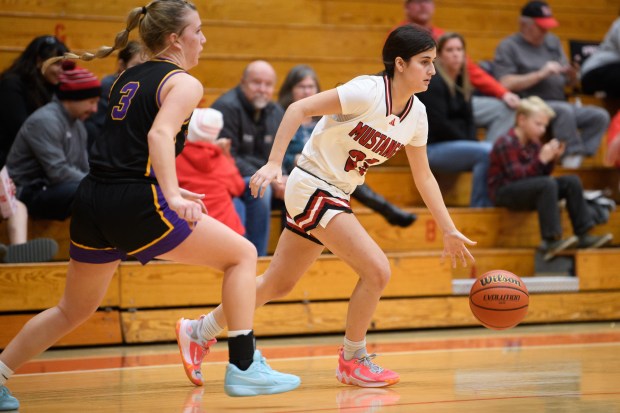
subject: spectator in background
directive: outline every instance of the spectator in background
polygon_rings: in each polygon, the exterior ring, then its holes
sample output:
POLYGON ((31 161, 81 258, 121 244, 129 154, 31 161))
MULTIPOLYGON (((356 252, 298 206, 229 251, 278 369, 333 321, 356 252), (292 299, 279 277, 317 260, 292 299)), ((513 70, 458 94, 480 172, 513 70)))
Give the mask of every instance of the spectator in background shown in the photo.
POLYGON ((62 55, 69 50, 63 43, 53 36, 46 35, 34 38, 8 69, 0 75, 0 126, 0 168, 5 164, 8 153, 14 141, 18 131, 28 116, 37 109, 51 101, 55 88, 59 81, 58 77, 62 70, 60 62, 49 66, 43 74, 41 68, 44 61, 51 57, 62 55))
POLYGON ((539 96, 554 110, 556 116, 551 126, 554 138, 566 143, 565 155, 562 160, 562 166, 569 168, 579 168, 584 156, 592 156, 597 152, 602 137, 609 123, 609 114, 603 109, 595 106, 572 104, 567 101, 564 89, 565 85, 574 85, 577 81, 576 70, 568 64, 560 39, 548 31, 560 25, 553 16, 549 5, 541 1, 531 1, 522 8, 519 24, 519 32, 504 39, 498 46, 495 53, 494 74, 504 86, 514 92, 519 93, 522 97, 539 96))
POLYGON ((620 169, 620 110, 618 112, 611 121, 610 126, 607 132, 607 151, 605 161, 608 165, 612 165, 620 169))
POLYGON ((6 263, 14 263, 43 262, 52 260, 58 250, 58 245, 55 240, 47 238, 39 238, 28 241, 28 214, 26 206, 18 200, 14 200, 13 208, 5 208, 5 206, 11 203, 10 198, 15 196, 16 189, 13 181, 9 178, 2 177, 3 194, 0 202, 3 202, 2 215, 7 221, 7 233, 9 241, 9 245, 0 244, 0 261, 6 263))
POLYGON ((17 186, 17 198, 26 204, 29 213, 33 218, 63 220, 70 216, 71 207, 78 185, 89 169, 86 131, 83 121, 95 112, 101 91, 100 81, 91 72, 68 61, 59 77, 60 81, 56 99, 37 110, 24 122, 9 153, 7 165, 11 176, 17 186))
MULTIPOLYGON (((620 101, 620 18, 617 18, 611 26, 604 39, 598 48, 585 62, 581 68, 581 82, 583 91, 587 93, 604 92, 607 101, 617 102, 620 101)), ((607 132, 607 141, 608 149, 606 155, 606 163, 620 167, 620 109, 614 113, 610 114, 614 116, 607 132)))
POLYGON ((241 235, 245 234, 245 229, 235 209, 233 198, 241 196, 245 189, 245 183, 230 154, 230 139, 225 138, 217 139, 223 124, 223 117, 221 112, 211 108, 206 109, 195 109, 191 118, 188 129, 187 141, 181 154, 176 158, 177 174, 180 187, 196 193, 204 193, 206 197, 202 200, 206 207, 208 215, 223 223, 241 235))
MULTIPOLYGON (((288 73, 279 91, 278 98, 279 104, 286 110, 291 103, 320 92, 320 87, 317 75, 311 67, 306 65, 296 65, 288 73)), ((351 196, 363 204, 379 213, 391 224, 406 227, 412 224, 417 219, 416 215, 400 209, 372 190, 369 186, 364 183, 356 187, 351 196)), ((284 157, 283 166, 286 173, 290 173, 296 165, 304 146, 311 136, 315 126, 320 118, 308 117, 300 126, 289 145, 284 157)))
POLYGON ((213 103, 212 108, 222 112, 224 120, 224 126, 218 137, 231 139, 231 153, 246 184, 246 190, 235 204, 246 230, 246 238, 254 244, 260 257, 266 255, 270 230, 270 219, 272 198, 283 199, 286 180, 286 174, 280 183, 273 181, 263 197, 253 197, 247 185, 252 175, 267 162, 275 134, 282 119, 284 112, 280 105, 272 101, 276 82, 276 72, 268 62, 259 60, 250 63, 243 72, 240 84, 220 97, 213 103))
POLYGON ((582 184, 577 175, 568 175, 556 177, 550 176, 555 163, 564 152, 565 144, 556 138, 542 145, 541 139, 545 133, 548 124, 555 114, 552 108, 541 99, 534 96, 522 100, 517 111, 516 126, 506 135, 496 141, 491 152, 491 163, 488 176, 489 193, 497 206, 502 206, 514 210, 537 210, 543 250, 545 260, 551 260, 558 252, 576 245, 580 248, 596 248, 608 244, 613 238, 612 234, 596 236, 587 233, 596 225, 584 198, 582 184), (575 235, 562 239, 561 215, 558 205, 558 199, 566 199, 566 205, 575 235))
POLYGON ((113 74, 104 77, 101 81, 101 89, 102 91, 98 106, 97 112, 84 122, 88 132, 89 142, 89 146, 101 132, 106 116, 108 108, 110 91, 114 82, 122 72, 147 60, 147 56, 140 42, 132 40, 128 42, 126 46, 118 52, 117 66, 117 72, 113 74))
MULTIPOLYGON (((519 97, 507 89, 478 65, 466 57, 466 64, 471 83, 478 93, 472 96, 472 104, 473 116, 476 127, 486 128, 486 140, 493 143, 497 138, 509 130, 514 124, 515 114, 514 110, 518 104, 519 97)), ((398 25, 414 24, 428 29, 435 40, 445 33, 444 29, 432 25, 432 21, 435 11, 435 5, 433 0, 404 0, 404 11, 406 19, 398 25)))
POLYGON ((617 18, 611 26, 604 39, 596 51, 591 54, 581 67, 581 80, 582 90, 586 93, 592 94, 600 91, 605 92, 606 97, 616 99, 620 99, 620 18, 617 18))
POLYGON ((416 95, 426 107, 429 125, 427 149, 429 164, 434 173, 472 171, 472 189, 470 201, 470 207, 488 207, 493 205, 487 194, 487 175, 489 164, 489 154, 493 145, 489 142, 478 142, 472 107, 472 98, 473 88, 470 82, 466 63, 464 38, 458 33, 444 33, 438 40, 436 65, 437 75, 432 77, 427 91, 416 95))

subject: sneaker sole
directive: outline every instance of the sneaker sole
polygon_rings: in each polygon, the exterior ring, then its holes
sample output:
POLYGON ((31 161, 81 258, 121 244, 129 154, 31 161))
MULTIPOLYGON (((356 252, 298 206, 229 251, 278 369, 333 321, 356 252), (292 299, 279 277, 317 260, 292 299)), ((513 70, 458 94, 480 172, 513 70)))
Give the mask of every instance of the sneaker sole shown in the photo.
POLYGON ((607 235, 594 244, 589 246, 584 249, 592 249, 599 248, 605 246, 610 243, 613 239, 613 235, 609 234, 607 234, 607 235))
POLYGON ((548 261, 555 257, 558 253, 562 251, 577 245, 579 241, 578 237, 576 236, 571 236, 565 240, 565 242, 556 247, 553 251, 550 251, 545 254, 543 258, 546 261, 548 261))
POLYGON ((52 239, 41 238, 28 241, 23 244, 12 245, 8 246, 4 260, 5 263, 27 263, 51 261, 58 251, 58 244, 52 239))
POLYGON ((225 385, 224 388, 226 394, 231 397, 249 397, 262 395, 266 395, 277 394, 287 392, 295 389, 300 386, 300 382, 295 384, 285 384, 274 386, 265 387, 265 386, 230 385, 225 385))
POLYGON ((183 339, 181 336, 181 329, 182 323, 186 319, 182 318, 177 321, 175 329, 176 339, 177 339, 177 343, 180 353, 182 364, 187 377, 194 385, 199 386, 203 386, 203 381, 197 381, 192 375, 193 369, 193 365, 190 364, 188 368, 183 352, 183 342, 182 344, 183 339))
POLYGON ((390 380, 372 382, 368 382, 344 375, 337 372, 337 380, 343 384, 367 388, 374 388, 385 387, 396 384, 400 381, 400 377, 390 380))

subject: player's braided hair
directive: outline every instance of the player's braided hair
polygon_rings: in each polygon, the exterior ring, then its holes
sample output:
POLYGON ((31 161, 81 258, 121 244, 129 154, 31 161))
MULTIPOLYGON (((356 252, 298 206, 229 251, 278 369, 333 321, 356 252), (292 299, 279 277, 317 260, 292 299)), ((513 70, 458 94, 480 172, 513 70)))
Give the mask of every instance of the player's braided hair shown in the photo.
POLYGON ((42 66, 41 71, 45 72, 49 65, 64 59, 80 59, 86 61, 109 56, 113 51, 122 49, 127 45, 130 32, 139 26, 140 37, 145 46, 155 55, 163 53, 167 49, 166 38, 170 33, 181 33, 185 27, 184 25, 185 9, 197 10, 195 5, 188 0, 154 0, 145 6, 133 8, 128 14, 125 29, 117 33, 113 46, 102 46, 95 53, 85 52, 80 55, 72 53, 66 53, 62 56, 47 59, 42 66))

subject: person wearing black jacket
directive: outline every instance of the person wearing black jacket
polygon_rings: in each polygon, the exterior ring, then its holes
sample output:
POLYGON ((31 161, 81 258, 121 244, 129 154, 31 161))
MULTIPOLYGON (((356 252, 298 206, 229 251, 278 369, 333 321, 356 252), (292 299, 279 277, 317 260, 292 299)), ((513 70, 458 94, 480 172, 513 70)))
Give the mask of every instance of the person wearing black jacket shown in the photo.
POLYGON ((434 173, 452 173, 472 170, 472 189, 470 201, 470 207, 488 207, 493 205, 488 196, 486 183, 489 164, 489 154, 492 147, 492 143, 478 141, 471 103, 472 87, 469 81, 465 62, 465 43, 463 37, 456 33, 446 33, 438 39, 438 51, 436 65, 437 75, 432 77, 427 91, 416 95, 425 104, 429 123, 429 132, 427 148, 429 164, 434 173))
MULTIPOLYGON (((272 101, 276 80, 276 72, 267 61, 254 61, 245 68, 240 84, 220 97, 213 103, 212 108, 223 112, 224 126, 218 137, 231 139, 231 154, 235 160, 236 165, 247 184, 251 176, 267 161, 273 142, 274 137, 282 119, 284 111, 280 105, 272 101)), ((235 199, 235 206, 246 229, 246 238, 254 244, 260 257, 266 255, 270 230, 270 217, 273 198, 283 199, 286 175, 280 183, 274 181, 263 198, 253 198, 248 188, 241 197, 235 199)))
POLYGON ((0 167, 4 165, 9 151, 22 124, 33 112, 51 101, 59 80, 59 75, 62 71, 60 62, 49 66, 43 74, 40 69, 43 61, 51 57, 64 55, 69 49, 59 40, 55 36, 46 35, 34 38, 12 64, 0 76, 0 117, 0 167))

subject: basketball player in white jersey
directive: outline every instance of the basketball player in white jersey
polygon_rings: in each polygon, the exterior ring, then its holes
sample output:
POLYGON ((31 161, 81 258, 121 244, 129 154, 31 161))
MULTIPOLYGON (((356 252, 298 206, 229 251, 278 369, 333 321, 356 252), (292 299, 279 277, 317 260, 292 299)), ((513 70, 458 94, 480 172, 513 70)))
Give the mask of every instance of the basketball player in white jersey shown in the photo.
MULTIPOLYGON (((300 278, 326 247, 350 265, 360 277, 350 299, 343 346, 340 350, 336 377, 342 383, 366 387, 387 386, 399 382, 399 374, 373 363, 375 355, 366 353, 366 333, 382 292, 390 278, 389 260, 352 213, 348 195, 363 182, 369 167, 383 163, 402 149, 406 150, 415 183, 425 202, 443 233, 444 248, 443 255, 450 257, 454 267, 458 258, 465 266, 473 258, 465 244, 476 244, 457 230, 446 208, 436 181, 429 168, 426 151, 428 125, 424 106, 413 94, 427 90, 430 79, 434 74, 435 42, 426 31, 410 26, 401 26, 389 35, 383 48, 384 74, 375 76, 360 76, 341 86, 303 99, 290 105, 278 130, 268 163, 251 178, 250 186, 254 196, 261 196, 268 184, 281 178, 283 157, 290 141, 305 117, 323 115, 305 146, 297 166, 288 178, 285 194, 285 202, 288 216, 287 225, 280 238, 270 266, 257 282, 257 306, 288 294, 300 278)), ((196 330, 200 336, 195 340, 205 346, 224 328, 225 318, 221 306, 198 320, 181 320, 189 335, 196 330)), ((199 372, 200 362, 193 365, 199 372)))

